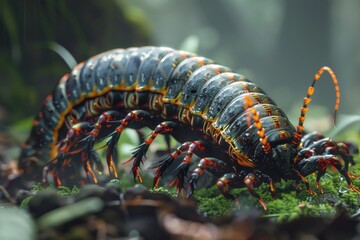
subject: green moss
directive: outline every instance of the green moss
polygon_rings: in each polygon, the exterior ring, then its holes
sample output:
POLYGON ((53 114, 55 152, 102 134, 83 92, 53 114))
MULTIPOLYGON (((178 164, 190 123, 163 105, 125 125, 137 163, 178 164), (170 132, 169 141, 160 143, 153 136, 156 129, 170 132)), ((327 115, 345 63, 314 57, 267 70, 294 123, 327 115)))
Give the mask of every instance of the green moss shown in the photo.
POLYGON ((75 195, 79 192, 79 190, 77 186, 73 186, 73 188, 71 189, 67 187, 63 186, 59 186, 57 190, 57 194, 62 197, 67 197, 75 195))
MULTIPOLYGON (((263 199, 267 203, 268 211, 264 211, 256 199, 245 189, 236 189, 232 190, 232 194, 238 198, 242 211, 248 211, 254 209, 261 211, 264 217, 272 218, 278 221, 288 221, 301 216, 334 216, 339 205, 343 206, 351 214, 357 212, 359 207, 359 196, 356 192, 349 190, 345 180, 340 177, 338 172, 329 170, 327 174, 324 175, 320 182, 324 192, 323 193, 315 186, 316 178, 315 174, 307 177, 309 181, 311 189, 317 194, 312 196, 306 189, 304 184, 300 184, 301 189, 295 189, 295 181, 284 181, 275 185, 276 193, 276 197, 273 199, 270 193, 269 188, 265 183, 255 190, 263 199)), ((215 186, 207 189, 200 189, 196 191, 194 197, 198 203, 199 210, 209 216, 216 217, 230 214, 239 210, 231 200, 226 199, 220 194, 218 189, 215 186)), ((350 167, 350 172, 360 177, 360 164, 350 167)), ((353 179, 353 185, 360 188, 360 179, 353 179)))
POLYGON ((170 189, 168 188, 161 187, 157 188, 153 188, 149 190, 150 192, 154 193, 158 193, 166 195, 174 198, 178 197, 178 195, 175 189, 171 188, 170 189))
MULTIPOLYGON (((328 169, 326 174, 322 178, 320 182, 323 188, 324 193, 317 189, 315 184, 316 180, 315 174, 307 176, 311 188, 318 195, 310 195, 303 183, 298 184, 301 189, 295 189, 295 181, 284 181, 275 184, 276 193, 276 197, 272 198, 268 185, 263 184, 255 190, 263 199, 267 203, 268 211, 264 211, 256 198, 250 195, 246 188, 236 189, 231 190, 231 193, 236 196, 241 206, 240 211, 248 211, 256 209, 261 212, 264 217, 271 218, 277 221, 287 221, 302 216, 335 216, 338 206, 342 206, 351 214, 357 212, 359 208, 359 196, 356 192, 349 190, 347 184, 337 171, 332 171, 328 169)), ((208 216, 216 217, 233 214, 239 210, 237 206, 230 200, 222 196, 216 186, 208 188, 201 188, 197 189, 192 197, 197 201, 199 211, 208 216)), ((164 194, 174 198, 179 198, 175 187, 170 188, 166 186, 155 189, 152 188, 152 178, 144 170, 143 175, 143 186, 151 190, 151 192, 164 194)), ((60 197, 66 197, 76 194, 79 190, 76 186, 72 188, 62 187, 56 188, 51 185, 44 188, 41 184, 37 184, 31 189, 35 192, 47 190, 56 190, 60 197)), ((120 172, 121 179, 114 179, 109 182, 118 184, 123 191, 135 185, 134 181, 131 175, 120 172)), ((355 175, 360 176, 360 164, 350 167, 350 172, 355 175)), ((26 207, 28 202, 31 198, 31 195, 22 202, 21 207, 26 207)), ((360 188, 360 179, 353 179, 353 185, 360 188)))
POLYGON ((36 193, 39 192, 44 191, 55 190, 59 196, 64 197, 72 196, 77 194, 79 191, 78 187, 77 186, 73 186, 73 188, 71 188, 64 186, 60 186, 56 188, 54 185, 49 185, 45 187, 40 183, 33 185, 32 191, 36 193))
POLYGON ((132 187, 136 184, 135 183, 133 179, 129 179, 129 178, 128 174, 122 173, 122 174, 120 173, 121 178, 117 179, 113 179, 109 182, 111 183, 118 184, 121 189, 125 191, 127 189, 130 187, 132 187))
POLYGON ((200 197, 197 199, 199 203, 198 207, 200 211, 201 212, 208 216, 212 217, 216 217, 230 214, 233 210, 233 204, 231 200, 226 199, 221 195, 218 196, 213 198, 206 198, 200 197))
POLYGON ((345 204, 345 206, 349 211, 351 213, 355 213, 357 209, 358 211, 359 205, 359 195, 356 193, 352 191, 348 191, 342 194, 342 198, 341 202, 345 204))
POLYGON ((42 183, 36 183, 38 184, 34 184, 32 188, 33 193, 34 192, 38 192, 46 190, 51 190, 55 189, 55 186, 50 184, 51 185, 45 186, 44 187, 42 183))
MULTIPOLYGON (((59 196, 64 198, 75 195, 79 192, 79 190, 77 186, 73 186, 73 188, 69 188, 64 186, 59 186, 57 189, 55 186, 51 185, 49 185, 45 187, 40 183, 36 183, 32 188, 32 192, 35 194, 39 192, 46 191, 51 191, 55 190, 59 196)), ((27 208, 28 206, 29 201, 31 200, 33 196, 28 196, 21 202, 20 207, 23 208, 27 208)))

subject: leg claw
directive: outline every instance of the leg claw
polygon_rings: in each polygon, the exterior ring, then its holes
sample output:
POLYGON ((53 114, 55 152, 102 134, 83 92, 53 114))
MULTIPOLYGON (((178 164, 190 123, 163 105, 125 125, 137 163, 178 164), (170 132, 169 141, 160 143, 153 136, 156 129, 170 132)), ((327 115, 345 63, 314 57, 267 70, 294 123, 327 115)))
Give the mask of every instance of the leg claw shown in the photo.
POLYGON ((319 191, 321 192, 322 195, 324 192, 323 187, 321 185, 317 180, 316 184, 316 188, 320 190, 319 191))
POLYGON ((355 192, 359 194, 360 194, 360 190, 353 185, 351 184, 348 185, 349 189, 350 189, 355 192))

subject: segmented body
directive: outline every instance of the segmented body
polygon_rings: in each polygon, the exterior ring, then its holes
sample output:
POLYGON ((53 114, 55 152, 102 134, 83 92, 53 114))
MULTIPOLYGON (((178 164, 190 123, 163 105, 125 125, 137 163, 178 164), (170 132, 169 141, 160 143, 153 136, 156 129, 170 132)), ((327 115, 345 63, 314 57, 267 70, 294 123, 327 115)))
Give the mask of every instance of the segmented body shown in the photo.
POLYGON ((159 119, 174 119, 203 135, 209 136, 210 141, 215 141, 229 155, 234 154, 239 165, 246 166, 262 166, 260 160, 255 157, 258 146, 258 136, 247 125, 244 112, 244 95, 250 95, 257 104, 253 106, 259 111, 269 133, 281 134, 280 140, 290 141, 294 128, 285 115, 259 87, 240 74, 232 73, 229 68, 215 64, 212 60, 184 52, 165 48, 158 48, 146 47, 123 50, 115 50, 98 55, 85 62, 76 66, 72 73, 64 76, 52 94, 48 96, 34 123, 30 138, 27 143, 39 161, 41 167, 57 155, 56 143, 64 138, 67 130, 72 126, 72 122, 83 121, 94 121, 103 111, 111 109, 121 110, 125 113, 135 109, 142 109, 149 110, 153 116, 159 119))
MULTIPOLYGON (((180 142, 201 140, 207 150, 196 153, 204 157, 210 156, 225 162, 227 170, 221 171, 221 163, 211 160, 198 168, 198 173, 205 169, 212 171, 208 166, 213 165, 220 172, 219 177, 231 170, 236 174, 246 169, 246 173, 259 171, 274 180, 297 178, 292 174, 278 166, 285 165, 290 169, 296 169, 297 143, 294 148, 290 148, 296 130, 281 109, 257 85, 241 75, 233 72, 227 67, 216 64, 212 60, 189 53, 162 47, 143 47, 139 48, 117 49, 97 55, 76 66, 73 71, 62 78, 56 88, 46 99, 41 110, 35 119, 30 137, 23 148, 19 165, 26 173, 30 166, 57 166, 57 171, 78 161, 75 156, 68 156, 71 160, 65 163, 56 161, 62 142, 71 128, 80 129, 81 134, 91 133, 100 116, 108 116, 103 112, 110 111, 116 112, 111 117, 120 124, 122 119, 134 110, 144 110, 150 114, 149 118, 139 123, 130 121, 129 127, 138 128, 145 125, 153 129, 162 122, 170 121, 176 123, 176 128, 171 128, 170 133, 180 142), (82 126, 74 128, 77 123, 82 126)), ((94 140, 108 136, 114 130, 116 124, 108 128, 98 128, 94 140)), ((81 145, 80 141, 68 147, 65 153, 70 152, 81 145)), ((189 145, 185 150, 189 152, 189 145)), ((166 132, 163 128, 160 133, 166 132)))

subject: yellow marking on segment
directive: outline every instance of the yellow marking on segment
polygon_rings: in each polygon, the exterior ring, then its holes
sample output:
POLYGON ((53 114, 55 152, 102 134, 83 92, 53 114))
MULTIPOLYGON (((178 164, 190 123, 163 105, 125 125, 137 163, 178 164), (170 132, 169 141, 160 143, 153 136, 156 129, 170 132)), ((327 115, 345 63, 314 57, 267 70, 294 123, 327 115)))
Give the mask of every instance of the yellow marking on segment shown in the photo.
MULTIPOLYGON (((58 132, 64 121, 66 115, 68 115, 74 106, 81 103, 87 99, 101 96, 111 91, 122 91, 127 92, 134 91, 138 92, 149 91, 149 94, 153 94, 152 101, 150 108, 154 109, 163 108, 163 103, 171 103, 185 108, 183 120, 193 122, 194 118, 191 115, 201 116, 207 123, 208 127, 205 133, 206 133, 215 140, 222 141, 226 141, 229 145, 229 154, 240 165, 248 167, 253 167, 254 163, 244 154, 237 150, 233 144, 232 140, 223 134, 223 131, 213 125, 214 120, 206 120, 205 114, 209 111, 208 107, 203 111, 200 114, 193 111, 192 107, 196 104, 196 100, 192 102, 192 104, 183 106, 180 102, 181 94, 175 99, 163 99, 167 91, 165 86, 161 89, 153 89, 153 79, 150 79, 149 84, 138 89, 138 78, 133 86, 125 86, 126 83, 123 75, 119 85, 111 86, 109 82, 105 88, 99 92, 94 83, 94 86, 91 92, 87 94, 82 93, 82 96, 80 97, 72 104, 68 99, 68 106, 64 111, 60 113, 60 118, 58 123, 54 130, 53 144, 58 140, 58 132), (211 130, 212 134, 208 134, 211 130)), ((230 80, 234 82, 235 80, 235 73, 225 72, 224 75, 230 80)), ((51 152, 52 157, 56 157, 57 153, 56 145, 51 144, 52 154, 51 152)), ((59 82, 65 82, 70 75, 65 75, 59 82)), ((179 53, 185 58, 193 56, 185 53, 179 53)), ((174 69, 179 63, 174 61, 173 65, 174 69)), ((256 94, 251 96, 258 100, 256 94)), ((84 63, 78 68, 80 69, 83 67, 84 63)), ((192 72, 188 72, 187 75, 190 76, 192 72)), ((247 88, 246 83, 243 88, 247 88)), ((200 62, 203 66, 205 63, 200 62)), ((220 69, 217 73, 221 73, 220 69)))
POLYGON ((280 124, 279 120, 276 116, 272 116, 272 119, 274 123, 274 128, 276 129, 280 128, 280 124))
POLYGON ((268 116, 271 116, 272 114, 271 108, 267 105, 262 105, 262 106, 265 110, 268 116))
POLYGON ((246 155, 241 153, 241 151, 234 149, 236 148, 232 145, 230 145, 228 152, 228 154, 234 158, 236 160, 239 165, 247 167, 255 167, 255 165, 246 155))
POLYGON ((241 151, 237 150, 236 149, 231 139, 229 138, 225 135, 223 133, 220 129, 215 127, 211 122, 206 122, 203 127, 203 129, 204 133, 209 135, 210 136, 219 144, 220 144, 220 142, 224 140, 228 143, 229 147, 228 153, 239 165, 247 167, 252 167, 256 166, 254 164, 246 155, 241 153, 241 151))

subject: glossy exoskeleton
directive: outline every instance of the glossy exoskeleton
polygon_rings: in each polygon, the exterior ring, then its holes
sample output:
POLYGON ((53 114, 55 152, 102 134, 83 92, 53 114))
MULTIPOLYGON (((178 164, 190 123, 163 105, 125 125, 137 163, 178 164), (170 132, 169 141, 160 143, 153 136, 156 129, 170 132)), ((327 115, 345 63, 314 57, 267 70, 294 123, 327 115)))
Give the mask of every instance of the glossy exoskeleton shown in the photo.
POLYGON ((93 165, 102 170, 101 163, 94 150, 94 143, 107 137, 106 156, 108 168, 117 178, 116 163, 116 146, 122 132, 127 127, 138 129, 147 126, 154 130, 134 152, 131 159, 133 176, 141 182, 139 168, 150 145, 159 134, 170 134, 181 143, 171 154, 154 164, 155 170, 154 186, 158 186, 159 181, 166 169, 175 161, 179 161, 173 184, 180 190, 186 185, 190 196, 204 171, 208 171, 218 178, 217 185, 223 195, 229 198, 237 199, 229 193, 229 188, 246 187, 252 195, 258 198, 260 204, 266 209, 266 205, 254 188, 263 183, 269 184, 271 193, 275 193, 274 183, 283 180, 292 180, 305 183, 308 191, 313 193, 305 176, 317 172, 316 186, 321 189, 320 180, 329 165, 335 167, 344 178, 350 189, 359 192, 353 185, 348 170, 349 163, 353 162, 349 145, 326 138, 317 133, 303 134, 303 126, 306 112, 313 93, 315 83, 324 71, 329 72, 334 82, 336 93, 335 113, 339 108, 340 94, 336 76, 330 68, 324 66, 319 70, 307 92, 296 129, 289 121, 285 114, 263 90, 243 76, 209 59, 185 52, 163 47, 143 47, 139 48, 117 49, 97 55, 76 66, 71 73, 64 76, 54 90, 46 99, 41 110, 36 116, 30 136, 23 148, 19 165, 24 174, 38 179, 45 178, 51 173, 56 184, 66 184, 69 178, 80 178, 78 168, 82 166, 88 178, 98 182, 93 165), (201 157, 196 169, 189 173, 189 166, 194 154, 201 157))

